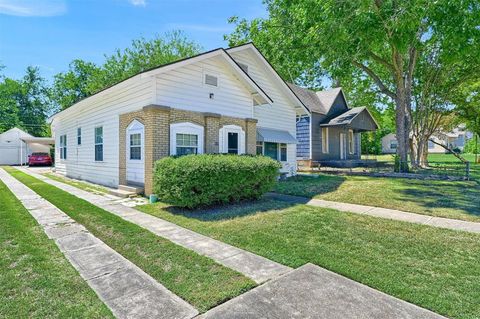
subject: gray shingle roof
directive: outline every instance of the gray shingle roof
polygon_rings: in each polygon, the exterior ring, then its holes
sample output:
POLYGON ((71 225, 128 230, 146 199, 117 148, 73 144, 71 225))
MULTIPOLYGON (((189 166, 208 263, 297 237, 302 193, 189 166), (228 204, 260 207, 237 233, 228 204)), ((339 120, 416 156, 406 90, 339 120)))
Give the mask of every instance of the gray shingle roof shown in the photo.
POLYGON ((292 90, 297 96, 305 105, 310 111, 323 114, 327 114, 334 102, 337 97, 341 92, 342 88, 335 88, 327 90, 321 91, 316 92, 308 89, 303 88, 291 83, 287 83, 292 90))
POLYGON ((366 109, 365 107, 357 107, 350 109, 347 111, 332 119, 327 123, 321 124, 321 126, 326 126, 343 125, 350 124, 356 116, 366 109))

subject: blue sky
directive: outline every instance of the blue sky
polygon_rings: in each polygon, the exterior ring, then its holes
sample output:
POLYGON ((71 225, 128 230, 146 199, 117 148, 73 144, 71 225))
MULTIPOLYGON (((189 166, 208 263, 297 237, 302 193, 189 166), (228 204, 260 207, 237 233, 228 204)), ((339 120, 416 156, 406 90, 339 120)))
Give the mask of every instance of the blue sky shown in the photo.
POLYGON ((229 17, 235 15, 249 19, 267 15, 261 0, 169 0, 31 0, 0 0, 0 64, 5 65, 4 75, 19 79, 28 65, 38 66, 43 76, 50 80, 54 74, 65 71, 72 60, 78 58, 98 63, 103 62, 103 54, 111 54, 115 49, 128 47, 131 40, 140 37, 151 38, 171 30, 182 30, 206 50, 227 45, 222 36, 234 28, 226 22, 229 17))

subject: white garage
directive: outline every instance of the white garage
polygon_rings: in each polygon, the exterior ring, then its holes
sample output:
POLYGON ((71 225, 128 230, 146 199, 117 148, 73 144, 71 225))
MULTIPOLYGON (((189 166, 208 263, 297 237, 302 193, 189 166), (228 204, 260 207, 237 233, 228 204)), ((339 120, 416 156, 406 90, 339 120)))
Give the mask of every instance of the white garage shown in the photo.
POLYGON ((50 153, 50 138, 36 138, 20 129, 15 127, 1 134, 0 135, 0 165, 18 165, 28 163, 28 155, 30 155, 34 152, 43 152, 50 153))

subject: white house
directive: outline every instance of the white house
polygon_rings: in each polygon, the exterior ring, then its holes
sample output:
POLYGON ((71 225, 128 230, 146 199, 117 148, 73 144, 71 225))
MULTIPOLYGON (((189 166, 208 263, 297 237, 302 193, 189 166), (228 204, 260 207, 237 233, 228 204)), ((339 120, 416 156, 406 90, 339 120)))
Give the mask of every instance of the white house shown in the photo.
POLYGON ((72 177, 114 187, 130 184, 144 186, 147 196, 152 190, 152 170, 155 161, 165 156, 195 153, 236 153, 263 154, 282 162, 282 172, 293 175, 296 171, 296 116, 307 112, 306 108, 252 43, 239 46, 227 49, 220 48, 140 73, 87 98, 56 114, 51 118, 52 130, 56 143, 56 171, 72 177))
POLYGON ((0 165, 20 165, 28 162, 28 156, 35 152, 42 152, 49 153, 50 149, 50 146, 33 142, 37 139, 43 139, 41 138, 36 138, 24 131, 16 127, 15 127, 0 134, 0 165), (27 143, 23 140, 29 141, 27 143))
MULTIPOLYGON (((445 145, 452 149, 459 149, 462 151, 468 139, 472 138, 473 134, 465 129, 465 125, 460 125, 449 132, 440 132, 433 135, 431 139, 438 143, 445 145)), ((387 154, 391 154, 396 153, 397 142, 395 133, 391 133, 384 136, 381 141, 382 143, 382 153, 387 154)), ((436 144, 429 140, 428 145, 428 152, 433 154, 434 153, 447 153, 446 149, 437 144, 436 144)))

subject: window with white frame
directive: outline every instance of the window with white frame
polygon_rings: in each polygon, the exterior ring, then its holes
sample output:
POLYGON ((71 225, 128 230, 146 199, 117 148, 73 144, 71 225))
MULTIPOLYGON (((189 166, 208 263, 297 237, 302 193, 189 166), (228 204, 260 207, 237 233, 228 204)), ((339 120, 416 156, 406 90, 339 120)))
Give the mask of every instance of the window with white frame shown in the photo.
POLYGON ((95 127, 94 132, 95 156, 95 161, 103 161, 103 127, 101 126, 97 127, 95 127))
POLYGON ((322 127, 321 131, 322 139, 322 152, 324 153, 328 153, 329 151, 329 140, 328 142, 329 134, 328 127, 322 127))
POLYGON ((285 162, 287 161, 287 144, 282 143, 281 145, 280 143, 280 161, 285 162))
POLYGON ((240 154, 245 154, 245 133, 241 127, 236 125, 224 125, 219 131, 219 153, 240 154))
POLYGON ((214 75, 206 73, 205 74, 204 79, 204 83, 211 86, 218 87, 218 77, 214 75))
POLYGON ((60 159, 67 159, 67 135, 61 135, 60 138, 60 145, 59 147, 60 159))
POLYGON ((266 142, 264 144, 264 155, 269 157, 275 160, 278 160, 279 158, 278 149, 279 151, 279 145, 278 143, 266 142))
POLYGON ((391 140, 390 143, 390 148, 393 149, 397 149, 397 141, 395 140, 391 140))
POLYGON ((348 139, 349 147, 349 152, 350 154, 354 154, 355 150, 354 131, 350 129, 348 132, 349 141, 348 139))
POLYGON ((80 127, 78 128, 77 129, 77 145, 81 145, 82 143, 82 134, 81 127, 80 127))
POLYGON ((175 123, 170 125, 170 155, 179 155, 198 154, 202 154, 203 152, 204 130, 203 126, 188 122, 184 122, 182 123, 175 123))
POLYGON ((141 133, 132 133, 134 134, 130 134, 130 160, 141 160, 141 153, 142 147, 141 143, 142 141, 141 137, 141 133))
POLYGON ((256 146, 256 154, 259 155, 263 155, 263 142, 259 141, 257 141, 256 146))

